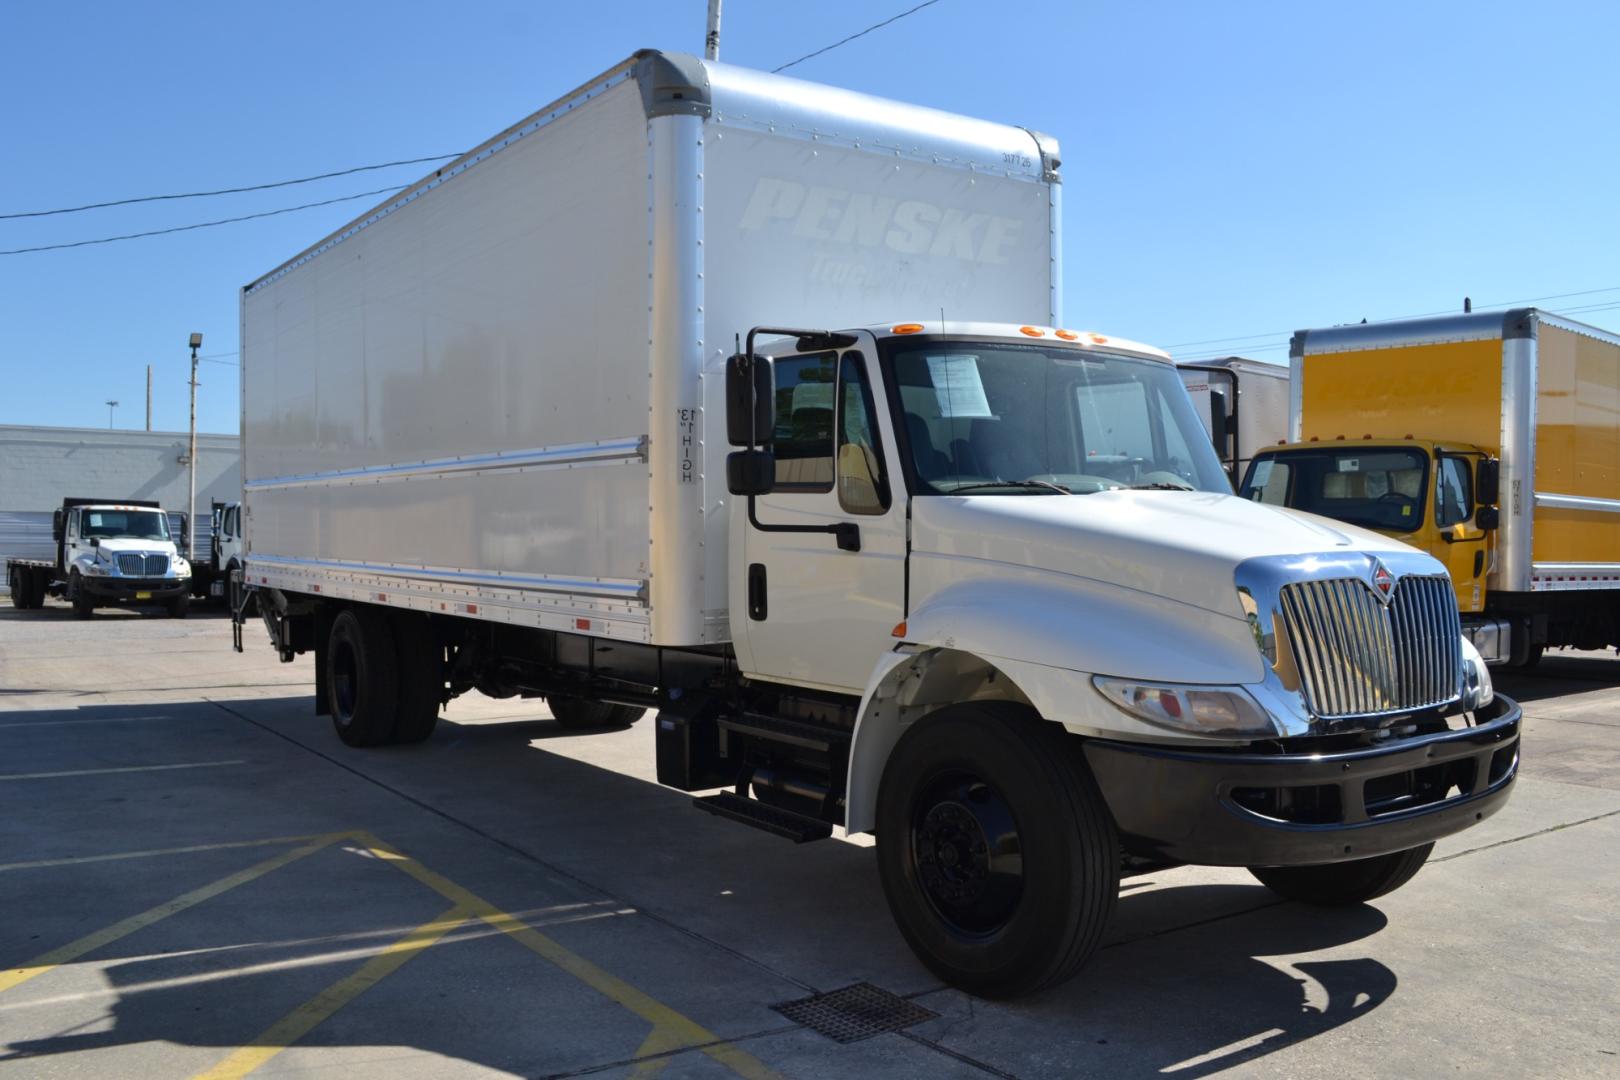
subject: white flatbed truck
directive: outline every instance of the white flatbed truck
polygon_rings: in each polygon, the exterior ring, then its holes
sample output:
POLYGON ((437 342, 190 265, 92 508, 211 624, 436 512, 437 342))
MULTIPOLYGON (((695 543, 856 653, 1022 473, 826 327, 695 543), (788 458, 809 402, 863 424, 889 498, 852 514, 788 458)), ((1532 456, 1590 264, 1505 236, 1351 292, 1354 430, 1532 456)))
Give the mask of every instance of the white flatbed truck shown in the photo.
POLYGON ((189 609, 191 569, 170 532, 169 518, 155 502, 139 500, 109 500, 69 497, 53 515, 52 529, 56 556, 51 560, 12 558, 5 565, 12 606, 29 611, 43 608, 46 597, 58 597, 69 602, 78 617, 90 618, 98 606, 162 607, 175 617, 184 617, 189 609))
POLYGON ((925 964, 953 984, 987 996, 1023 994, 1069 977, 1098 944, 1124 874, 1185 862, 1247 866, 1283 896, 1354 904, 1397 887, 1419 869, 1434 842, 1501 807, 1516 776, 1520 718, 1463 638, 1443 566, 1387 538, 1235 499, 1170 358, 1150 347, 1066 328, 1059 312, 1059 151, 1047 136, 675 54, 645 51, 534 114, 250 284, 242 292, 245 584, 282 659, 315 653, 315 706, 351 746, 426 740, 444 703, 461 693, 544 696, 562 726, 626 725, 653 707, 659 782, 696 793, 699 808, 800 841, 874 831, 881 881, 900 930, 925 964))

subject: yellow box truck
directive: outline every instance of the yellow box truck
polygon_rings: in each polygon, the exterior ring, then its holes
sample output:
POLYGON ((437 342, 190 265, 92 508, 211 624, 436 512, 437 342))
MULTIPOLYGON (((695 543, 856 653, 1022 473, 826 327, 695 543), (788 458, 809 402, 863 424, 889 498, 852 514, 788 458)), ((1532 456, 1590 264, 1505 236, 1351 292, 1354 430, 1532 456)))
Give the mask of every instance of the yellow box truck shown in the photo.
POLYGON ((1291 344, 1290 443, 1256 455, 1240 485, 1243 496, 1375 529, 1430 552, 1448 566, 1466 631, 1488 661, 1533 664, 1545 647, 1603 648, 1620 644, 1620 336, 1530 307, 1512 310, 1299 331, 1291 344))

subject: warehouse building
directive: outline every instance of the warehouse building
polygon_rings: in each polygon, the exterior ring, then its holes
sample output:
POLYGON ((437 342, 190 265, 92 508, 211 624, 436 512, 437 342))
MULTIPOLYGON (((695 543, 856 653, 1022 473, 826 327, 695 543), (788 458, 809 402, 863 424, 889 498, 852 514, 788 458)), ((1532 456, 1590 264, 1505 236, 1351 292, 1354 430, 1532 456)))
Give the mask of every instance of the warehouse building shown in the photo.
MULTIPOLYGON (((65 496, 155 500, 173 516, 186 513, 188 494, 188 433, 106 429, 0 425, 0 557, 54 558, 50 515, 65 496)), ((198 434, 197 439, 196 509, 198 521, 197 550, 203 550, 208 536, 211 501, 240 499, 241 467, 240 439, 234 435, 198 434)))

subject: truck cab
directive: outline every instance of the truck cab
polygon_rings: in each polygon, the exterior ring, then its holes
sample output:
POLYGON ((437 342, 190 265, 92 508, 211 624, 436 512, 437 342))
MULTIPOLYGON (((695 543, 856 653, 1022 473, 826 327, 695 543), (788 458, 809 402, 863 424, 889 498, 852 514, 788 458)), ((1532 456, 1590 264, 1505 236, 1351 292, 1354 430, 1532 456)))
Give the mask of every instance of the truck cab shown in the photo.
POLYGON ((80 617, 89 617, 98 605, 163 606, 175 617, 184 617, 189 601, 191 569, 171 534, 168 516, 153 502, 111 503, 69 499, 54 515, 53 528, 59 551, 50 591, 67 599, 80 617))
MULTIPOLYGON (((1378 532, 1428 553, 1447 568, 1466 632, 1486 608, 1488 572, 1493 563, 1498 523, 1498 457, 1488 448, 1452 442, 1336 438, 1275 447, 1257 454, 1242 479, 1240 496, 1256 503, 1287 507, 1378 532)), ((1494 656, 1494 642, 1475 641, 1494 656)))
POLYGON ((228 583, 232 573, 240 569, 244 547, 240 502, 214 500, 212 505, 207 594, 213 599, 224 599, 227 594, 228 583))

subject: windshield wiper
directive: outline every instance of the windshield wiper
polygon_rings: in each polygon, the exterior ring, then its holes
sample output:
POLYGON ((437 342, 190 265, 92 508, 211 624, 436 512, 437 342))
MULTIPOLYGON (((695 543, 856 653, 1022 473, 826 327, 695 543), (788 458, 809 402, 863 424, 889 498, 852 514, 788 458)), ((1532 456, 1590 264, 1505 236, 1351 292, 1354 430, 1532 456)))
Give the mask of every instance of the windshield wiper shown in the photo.
POLYGON ((1038 480, 1000 480, 996 481, 970 484, 950 489, 946 494, 958 494, 969 491, 993 488, 1009 488, 1050 491, 1059 494, 1073 494, 1070 489, 1055 483, 1038 480))
POLYGON ((1163 482, 1153 482, 1140 484, 1126 485, 1127 490, 1161 490, 1192 491, 1196 490, 1193 486, 1163 482))

